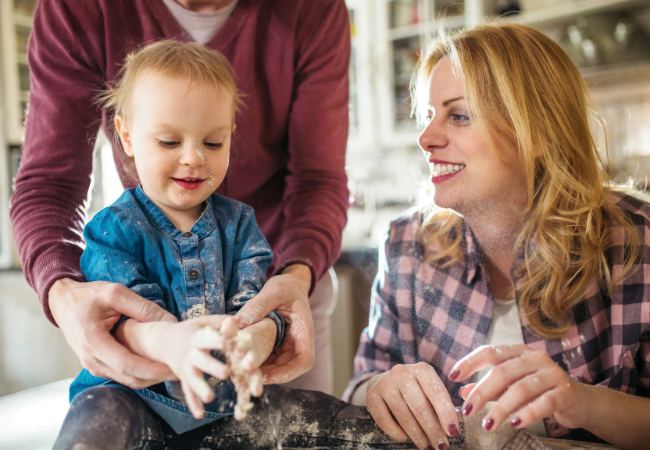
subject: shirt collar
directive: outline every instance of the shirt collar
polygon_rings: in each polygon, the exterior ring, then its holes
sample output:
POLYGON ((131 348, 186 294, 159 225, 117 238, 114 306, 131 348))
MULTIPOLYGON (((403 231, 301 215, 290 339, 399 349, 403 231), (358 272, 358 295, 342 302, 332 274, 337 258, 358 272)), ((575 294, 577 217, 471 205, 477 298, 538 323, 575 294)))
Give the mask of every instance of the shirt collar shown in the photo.
POLYGON ((465 262, 467 269, 467 279, 468 283, 471 283, 477 275, 480 267, 481 267, 481 252, 480 247, 468 223, 463 220, 463 239, 466 248, 465 257, 465 262))
MULTIPOLYGON (((144 192, 140 184, 135 191, 135 196, 141 208, 151 223, 164 233, 175 239, 181 238, 185 233, 177 229, 166 215, 162 211, 144 192)), ((197 235, 200 239, 208 235, 213 230, 216 225, 216 221, 213 210, 212 195, 206 201, 206 206, 198 221, 193 225, 191 232, 197 235)))

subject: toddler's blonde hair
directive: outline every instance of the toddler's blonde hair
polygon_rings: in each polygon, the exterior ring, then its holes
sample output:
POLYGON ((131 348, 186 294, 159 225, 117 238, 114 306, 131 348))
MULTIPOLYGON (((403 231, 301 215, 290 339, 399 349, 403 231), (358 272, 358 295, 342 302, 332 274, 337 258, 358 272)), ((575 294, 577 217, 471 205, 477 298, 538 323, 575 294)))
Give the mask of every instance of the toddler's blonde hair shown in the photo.
MULTIPOLYGON (((128 122, 130 118, 130 100, 137 82, 145 75, 154 74, 172 78, 187 79, 190 84, 204 84, 211 85, 219 89, 225 89, 233 98, 233 126, 235 119, 235 115, 242 103, 242 95, 237 88, 234 79, 234 72, 228 60, 222 55, 204 46, 194 42, 181 42, 173 40, 162 40, 145 46, 127 55, 123 66, 120 70, 113 85, 99 94, 98 99, 100 105, 109 111, 109 123, 115 136, 114 142, 121 143, 114 126, 114 117, 119 114, 128 122)), ((125 168, 129 174, 137 177, 133 159, 125 156, 128 162, 125 168)))

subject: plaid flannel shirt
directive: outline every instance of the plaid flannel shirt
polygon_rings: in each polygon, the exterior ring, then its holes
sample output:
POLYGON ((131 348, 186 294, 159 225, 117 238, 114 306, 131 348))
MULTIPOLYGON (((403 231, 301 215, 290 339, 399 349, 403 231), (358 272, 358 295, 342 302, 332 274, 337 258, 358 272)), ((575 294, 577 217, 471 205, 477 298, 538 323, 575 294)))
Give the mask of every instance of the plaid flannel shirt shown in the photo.
MULTIPOLYGON (((454 383, 448 377, 454 363, 484 343, 491 323, 493 300, 477 241, 467 223, 463 230, 464 259, 442 270, 425 261, 425 246, 419 233, 423 218, 422 210, 410 209, 391 223, 384 248, 380 248, 378 273, 373 286, 368 327, 363 331, 355 360, 355 374, 343 396, 348 401, 359 384, 398 364, 429 363, 434 367, 450 394, 455 405, 463 404, 458 392, 462 385, 469 382, 454 383)), ((545 352, 574 379, 580 382, 600 385, 634 395, 649 397, 650 365, 650 204, 622 194, 612 194, 613 202, 632 219, 642 238, 641 260, 637 269, 616 284, 611 297, 602 281, 594 280, 581 303, 567 314, 571 327, 562 339, 547 339, 534 335, 526 327, 527 321, 520 312, 524 341, 532 349, 545 352)), ((621 233, 614 232, 612 242, 606 253, 614 280, 621 271, 623 264, 621 233)), ((546 428, 552 438, 570 432, 551 419, 546 419, 546 428)), ((516 287, 520 284, 511 271, 516 287)))

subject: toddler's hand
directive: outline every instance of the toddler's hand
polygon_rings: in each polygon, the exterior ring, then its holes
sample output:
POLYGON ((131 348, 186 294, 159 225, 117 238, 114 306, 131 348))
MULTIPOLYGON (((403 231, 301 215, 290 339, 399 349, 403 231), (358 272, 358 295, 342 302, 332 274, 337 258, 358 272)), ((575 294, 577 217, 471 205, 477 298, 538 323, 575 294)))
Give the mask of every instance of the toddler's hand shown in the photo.
POLYGON ((173 337, 169 339, 171 334, 167 334, 169 345, 165 352, 165 362, 171 369, 180 381, 187 405, 195 418, 201 418, 204 414, 203 405, 214 400, 214 391, 205 380, 204 373, 224 381, 229 375, 227 365, 210 355, 210 349, 220 349, 223 345, 223 337, 215 340, 204 339, 198 346, 195 338, 198 332, 206 328, 223 330, 225 334, 219 336, 228 336, 237 331, 238 325, 238 319, 228 315, 210 315, 168 325, 173 328, 167 332, 173 332, 173 337))
POLYGON ((224 320, 219 331, 210 326, 198 331, 192 341, 193 345, 200 349, 205 350, 217 349, 222 351, 226 357, 228 373, 236 389, 237 397, 234 414, 237 420, 242 420, 253 406, 250 400, 250 395, 260 396, 263 389, 263 378, 259 367, 266 355, 260 353, 259 346, 253 346, 253 336, 247 331, 238 331, 238 319, 233 317, 224 320))

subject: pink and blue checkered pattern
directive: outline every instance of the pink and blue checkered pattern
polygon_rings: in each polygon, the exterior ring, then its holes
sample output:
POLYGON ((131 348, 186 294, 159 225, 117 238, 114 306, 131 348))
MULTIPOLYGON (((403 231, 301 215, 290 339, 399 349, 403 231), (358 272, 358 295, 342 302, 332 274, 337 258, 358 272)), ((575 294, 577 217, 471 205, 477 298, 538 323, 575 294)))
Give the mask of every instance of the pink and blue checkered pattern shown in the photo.
MULTIPOLYGON (((463 260, 444 269, 425 262, 425 246, 419 231, 423 218, 422 210, 410 209, 391 223, 384 247, 380 249, 378 273, 373 286, 368 327, 363 331, 355 360, 355 374, 343 397, 349 400, 356 387, 362 382, 399 364, 429 363, 434 367, 457 405, 463 403, 458 393, 461 384, 449 381, 448 374, 455 363, 474 349, 484 344, 491 321, 493 300, 480 256, 481 252, 469 226, 465 224, 463 232, 463 246, 465 253, 463 260)), ((525 343, 535 350, 544 351, 576 381, 600 385, 634 395, 650 396, 650 205, 628 195, 612 194, 612 200, 634 223, 642 237, 642 252, 635 271, 617 283, 611 297, 602 281, 595 280, 585 294, 585 299, 567 315, 572 327, 562 339, 545 339, 535 335, 526 328, 527 321, 521 316, 525 343)), ((624 260, 621 233, 614 228, 612 241, 606 253, 614 279, 622 269, 624 260)), ((553 438, 569 431, 554 423, 550 428, 547 420, 547 429, 553 438)))

